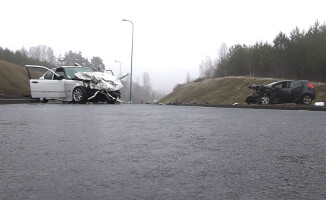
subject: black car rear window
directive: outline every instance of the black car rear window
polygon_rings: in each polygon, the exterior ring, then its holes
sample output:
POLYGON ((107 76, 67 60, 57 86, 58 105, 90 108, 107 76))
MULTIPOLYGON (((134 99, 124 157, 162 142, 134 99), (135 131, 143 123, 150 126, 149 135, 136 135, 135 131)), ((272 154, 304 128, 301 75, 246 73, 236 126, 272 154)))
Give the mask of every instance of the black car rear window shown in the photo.
POLYGON ((290 88, 295 88, 302 87, 302 82, 299 80, 295 80, 297 81, 292 81, 290 84, 290 88))

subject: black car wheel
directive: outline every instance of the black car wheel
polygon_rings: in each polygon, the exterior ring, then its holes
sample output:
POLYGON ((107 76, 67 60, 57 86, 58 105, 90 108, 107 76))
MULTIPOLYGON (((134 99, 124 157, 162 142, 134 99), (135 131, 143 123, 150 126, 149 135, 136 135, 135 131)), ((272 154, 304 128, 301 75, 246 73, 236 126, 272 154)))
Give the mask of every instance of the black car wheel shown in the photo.
POLYGON ((306 94, 304 95, 303 95, 302 99, 302 103, 306 105, 310 105, 312 102, 312 96, 307 94, 306 94))
POLYGON ((266 105, 270 103, 270 97, 265 95, 262 97, 261 96, 260 102, 261 104, 266 105))
POLYGON ((73 101, 76 103, 82 104, 86 102, 87 96, 87 91, 85 87, 76 87, 73 91, 73 101))

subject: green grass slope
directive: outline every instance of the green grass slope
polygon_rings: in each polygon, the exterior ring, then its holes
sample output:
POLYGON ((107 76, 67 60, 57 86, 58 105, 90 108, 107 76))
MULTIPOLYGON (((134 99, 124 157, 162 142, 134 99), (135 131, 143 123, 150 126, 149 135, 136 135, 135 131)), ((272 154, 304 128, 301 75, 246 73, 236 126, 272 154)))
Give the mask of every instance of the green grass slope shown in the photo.
MULTIPOLYGON (((7 99, 11 98, 15 99, 20 98, 28 98, 26 97, 30 95, 30 90, 28 76, 25 66, 20 66, 6 61, 0 60, 0 98, 7 99)), ((37 78, 41 76, 45 73, 41 71, 40 71, 31 70, 31 74, 33 78, 37 78)))
MULTIPOLYGON (((182 103, 199 104, 224 105, 230 105, 235 103, 242 104, 246 104, 244 100, 247 96, 251 94, 254 90, 248 88, 249 85, 254 84, 266 84, 279 80, 277 79, 266 78, 246 77, 227 77, 221 78, 206 79, 199 82, 192 82, 188 84, 182 86, 178 88, 174 91, 160 100, 158 103, 168 104, 176 102, 182 103)), ((317 97, 314 102, 319 101, 326 102, 326 83, 313 83, 317 94, 317 97)))
POLYGON ((21 98, 30 94, 29 84, 27 72, 25 67, 17 65, 1 60, 0 61, 0 98, 21 98))

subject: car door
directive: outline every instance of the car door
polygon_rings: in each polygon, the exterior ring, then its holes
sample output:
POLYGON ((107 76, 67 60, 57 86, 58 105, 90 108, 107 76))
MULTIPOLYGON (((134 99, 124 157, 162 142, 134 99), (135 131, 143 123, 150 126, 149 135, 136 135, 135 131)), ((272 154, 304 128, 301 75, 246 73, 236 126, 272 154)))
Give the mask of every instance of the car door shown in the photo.
POLYGON ((282 102, 284 103, 291 102, 291 93, 292 95, 291 88, 288 86, 290 86, 290 82, 288 81, 285 81, 278 83, 276 89, 277 87, 277 95, 281 101, 282 102))
MULTIPOLYGON (((30 79, 29 82, 30 82, 31 94, 33 98, 62 98, 66 96, 65 89, 65 79, 59 80, 58 76, 54 75, 50 76, 46 76, 50 78, 49 79, 43 78, 45 79, 30 79)), ((56 71, 57 74, 61 75, 59 71, 56 71)), ((47 73, 51 73, 53 72, 49 72, 47 73)))
POLYGON ((292 81, 290 85, 291 91, 291 97, 292 101, 296 101, 299 97, 299 96, 301 93, 303 86, 302 82, 299 80, 294 80, 296 81, 292 81))

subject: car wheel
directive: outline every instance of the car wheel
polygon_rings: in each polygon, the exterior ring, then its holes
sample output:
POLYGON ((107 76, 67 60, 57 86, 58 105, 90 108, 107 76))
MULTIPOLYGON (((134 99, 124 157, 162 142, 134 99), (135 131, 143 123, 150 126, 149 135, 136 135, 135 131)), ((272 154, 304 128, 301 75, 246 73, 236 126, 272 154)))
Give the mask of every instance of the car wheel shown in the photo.
POLYGON ((307 95, 303 95, 302 99, 302 103, 306 105, 310 105, 312 103, 312 99, 311 95, 309 95, 305 94, 307 95))
POLYGON ((73 102, 81 104, 85 103, 87 98, 87 91, 85 87, 76 87, 73 91, 73 102))
POLYGON ((40 100, 41 103, 47 103, 48 101, 49 100, 43 97, 41 97, 40 100))
POLYGON ((270 103, 270 99, 269 96, 263 96, 260 101, 262 103, 260 104, 266 105, 270 103))

